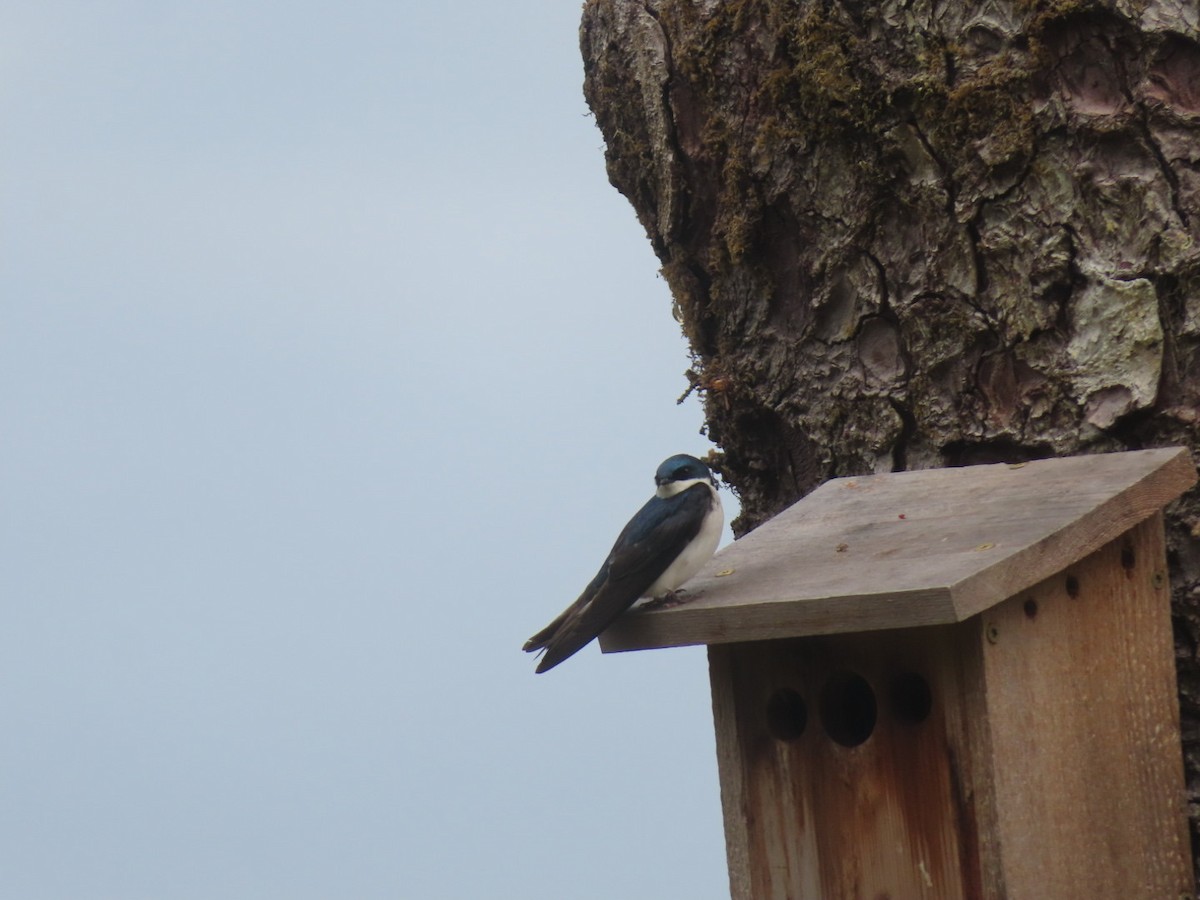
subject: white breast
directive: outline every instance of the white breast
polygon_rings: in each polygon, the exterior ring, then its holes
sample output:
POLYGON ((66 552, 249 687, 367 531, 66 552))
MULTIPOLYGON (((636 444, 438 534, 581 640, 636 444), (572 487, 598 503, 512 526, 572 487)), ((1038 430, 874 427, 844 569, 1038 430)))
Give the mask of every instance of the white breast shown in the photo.
POLYGON ((706 515, 696 536, 676 559, 646 591, 643 597, 659 597, 679 587, 696 574, 712 556, 720 539, 723 526, 723 510, 719 495, 707 482, 696 481, 691 483, 705 483, 712 496, 712 507, 706 515))

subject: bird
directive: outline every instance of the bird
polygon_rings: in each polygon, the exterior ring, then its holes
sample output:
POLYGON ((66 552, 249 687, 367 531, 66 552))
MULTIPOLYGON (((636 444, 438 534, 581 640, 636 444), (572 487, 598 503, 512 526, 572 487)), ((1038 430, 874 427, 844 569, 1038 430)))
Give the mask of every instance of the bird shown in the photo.
POLYGON ((526 652, 544 651, 535 672, 544 673, 579 651, 641 598, 664 598, 690 579, 713 556, 725 521, 714 475, 703 461, 687 454, 676 454, 664 460, 655 473, 656 492, 626 524, 594 578, 571 605, 523 645, 526 652))

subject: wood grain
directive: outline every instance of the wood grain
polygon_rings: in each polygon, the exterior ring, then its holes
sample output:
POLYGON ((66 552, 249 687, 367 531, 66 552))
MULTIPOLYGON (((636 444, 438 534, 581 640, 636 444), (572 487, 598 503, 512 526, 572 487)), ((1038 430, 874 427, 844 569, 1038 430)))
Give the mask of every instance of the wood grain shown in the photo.
POLYGON ((605 652, 707 643, 712 644, 959 622, 1042 580, 1150 516, 1195 483, 1196 471, 1186 449, 1167 448, 1029 462, 895 473, 830 481, 744 538, 724 548, 686 588, 687 598, 677 606, 631 610, 600 637, 605 652))
POLYGON ((978 897, 981 879, 975 811, 965 798, 978 794, 970 780, 967 728, 960 711, 971 706, 962 694, 967 684, 953 625, 915 631, 812 637, 709 647, 709 656, 731 889, 733 900, 815 900, 819 898, 910 898, 914 900, 959 900, 978 897), (832 676, 851 671, 866 680, 877 700, 877 721, 868 740, 855 747, 842 746, 828 736, 822 722, 821 693, 832 676), (916 673, 926 680, 936 701, 927 720, 915 725, 898 715, 888 697, 898 678, 916 673), (773 734, 765 708, 779 690, 789 690, 808 701, 808 722, 801 736, 782 741, 773 734))
POLYGON ((986 718, 993 760, 996 841, 1002 857, 1007 899, 1149 900, 1190 896, 1190 848, 1186 828, 1179 722, 1161 515, 1155 517, 1059 574, 1002 604, 982 617, 986 718))

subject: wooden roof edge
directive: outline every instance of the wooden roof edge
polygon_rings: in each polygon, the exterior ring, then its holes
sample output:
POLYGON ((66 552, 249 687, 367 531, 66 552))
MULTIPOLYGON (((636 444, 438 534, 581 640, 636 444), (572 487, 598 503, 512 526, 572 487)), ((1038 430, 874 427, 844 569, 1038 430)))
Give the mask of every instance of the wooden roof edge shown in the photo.
POLYGON ((961 621, 986 610, 1010 596, 1030 588, 1093 553, 1158 512, 1197 483, 1197 471, 1187 447, 1153 448, 1165 452, 1162 463, 1139 480, 1036 544, 1024 548, 986 568, 974 573, 950 588, 957 617, 961 621))
POLYGON ((815 600, 769 600, 732 607, 688 607, 684 604, 666 611, 629 612, 600 635, 600 647, 606 653, 684 646, 767 640, 804 636, 885 630, 953 623, 957 621, 953 597, 948 589, 935 588, 897 592, 882 591, 872 595, 848 595, 815 600))

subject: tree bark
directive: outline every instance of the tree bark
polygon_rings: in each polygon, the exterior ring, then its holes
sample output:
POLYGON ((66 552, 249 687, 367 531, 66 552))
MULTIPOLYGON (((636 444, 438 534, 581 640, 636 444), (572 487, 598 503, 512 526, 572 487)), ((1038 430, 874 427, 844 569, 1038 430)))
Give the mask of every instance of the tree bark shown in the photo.
MULTIPOLYGON (((1194 0, 883 0, 586 0, 581 34, 587 98, 606 141, 609 177, 632 203, 659 257, 694 357, 688 376, 704 398, 709 437, 723 449, 718 468, 743 502, 735 530, 742 535, 831 476, 1174 445, 1200 450, 1200 19, 1194 0)), ((1193 491, 1168 511, 1181 708, 1194 843, 1200 816, 1200 493, 1193 491)))

